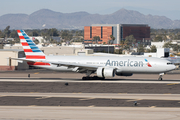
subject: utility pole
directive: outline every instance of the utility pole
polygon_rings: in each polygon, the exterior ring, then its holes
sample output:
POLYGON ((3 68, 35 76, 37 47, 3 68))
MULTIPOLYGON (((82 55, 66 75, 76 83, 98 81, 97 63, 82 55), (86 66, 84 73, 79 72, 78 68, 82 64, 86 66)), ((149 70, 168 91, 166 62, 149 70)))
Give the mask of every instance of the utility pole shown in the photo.
POLYGON ((109 52, 109 32, 108 34, 108 54, 109 52))
POLYGON ((177 54, 179 51, 179 47, 178 49, 179 45, 178 47, 178 41, 177 43, 177 54))

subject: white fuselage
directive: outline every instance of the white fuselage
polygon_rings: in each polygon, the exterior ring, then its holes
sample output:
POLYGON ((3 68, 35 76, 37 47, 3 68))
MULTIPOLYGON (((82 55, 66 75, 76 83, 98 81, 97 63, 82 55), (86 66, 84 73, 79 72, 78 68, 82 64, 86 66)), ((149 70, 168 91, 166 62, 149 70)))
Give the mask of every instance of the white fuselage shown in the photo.
MULTIPOLYGON (((114 68, 118 71, 116 72, 129 73, 162 73, 170 71, 176 68, 175 67, 175 66, 169 62, 169 61, 157 58, 149 57, 143 57, 125 56, 121 57, 117 56, 46 56, 46 60, 49 61, 60 62, 58 63, 64 62, 72 64, 78 64, 92 66, 102 67, 106 68, 107 67, 114 68)), ((53 70, 64 71, 73 71, 74 68, 63 66, 59 66, 55 64, 51 64, 48 66, 39 65, 36 67, 39 67, 53 70)))

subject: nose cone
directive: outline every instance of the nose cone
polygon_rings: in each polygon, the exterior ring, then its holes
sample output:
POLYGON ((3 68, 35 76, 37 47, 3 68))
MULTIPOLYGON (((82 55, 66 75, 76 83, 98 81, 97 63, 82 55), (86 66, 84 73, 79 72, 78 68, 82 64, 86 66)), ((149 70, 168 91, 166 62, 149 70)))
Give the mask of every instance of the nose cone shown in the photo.
POLYGON ((177 68, 176 67, 175 65, 170 65, 169 67, 169 71, 171 71, 177 68))
POLYGON ((173 70, 177 68, 176 67, 174 64, 173 69, 173 70))

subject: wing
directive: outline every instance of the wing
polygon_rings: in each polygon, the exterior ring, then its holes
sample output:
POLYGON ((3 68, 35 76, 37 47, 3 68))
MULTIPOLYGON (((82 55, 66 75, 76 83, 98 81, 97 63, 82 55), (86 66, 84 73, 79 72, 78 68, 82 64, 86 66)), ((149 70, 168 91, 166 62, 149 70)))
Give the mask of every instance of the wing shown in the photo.
POLYGON ((47 61, 41 61, 43 62, 50 63, 56 65, 58 66, 56 67, 65 66, 69 68, 76 68, 75 71, 78 72, 84 72, 88 70, 91 71, 96 71, 98 67, 99 67, 101 66, 90 65, 84 64, 72 63, 60 61, 57 62, 53 61, 49 61, 45 60, 47 61))
POLYGON ((41 60, 35 60, 23 58, 10 58, 10 59, 23 61, 30 62, 38 62, 49 63, 55 65, 57 65, 57 67, 64 66, 68 67, 69 68, 75 68, 73 70, 77 72, 84 73, 82 72, 92 71, 96 71, 98 67, 101 67, 99 66, 92 65, 82 64, 72 63, 60 61, 56 62, 55 61, 41 60))

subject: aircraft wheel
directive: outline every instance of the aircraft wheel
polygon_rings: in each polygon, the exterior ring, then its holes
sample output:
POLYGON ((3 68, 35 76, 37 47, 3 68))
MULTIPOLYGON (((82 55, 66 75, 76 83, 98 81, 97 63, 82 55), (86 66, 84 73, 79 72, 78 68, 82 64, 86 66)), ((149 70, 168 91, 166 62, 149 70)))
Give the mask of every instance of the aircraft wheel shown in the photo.
POLYGON ((97 76, 93 76, 93 80, 98 80, 98 77, 97 76))
POLYGON ((93 78, 91 77, 87 77, 89 76, 85 77, 82 77, 82 80, 89 80, 93 78))
POLYGON ((99 80, 105 80, 105 77, 98 77, 99 80))
POLYGON ((102 77, 101 80, 105 80, 105 77, 102 77))

